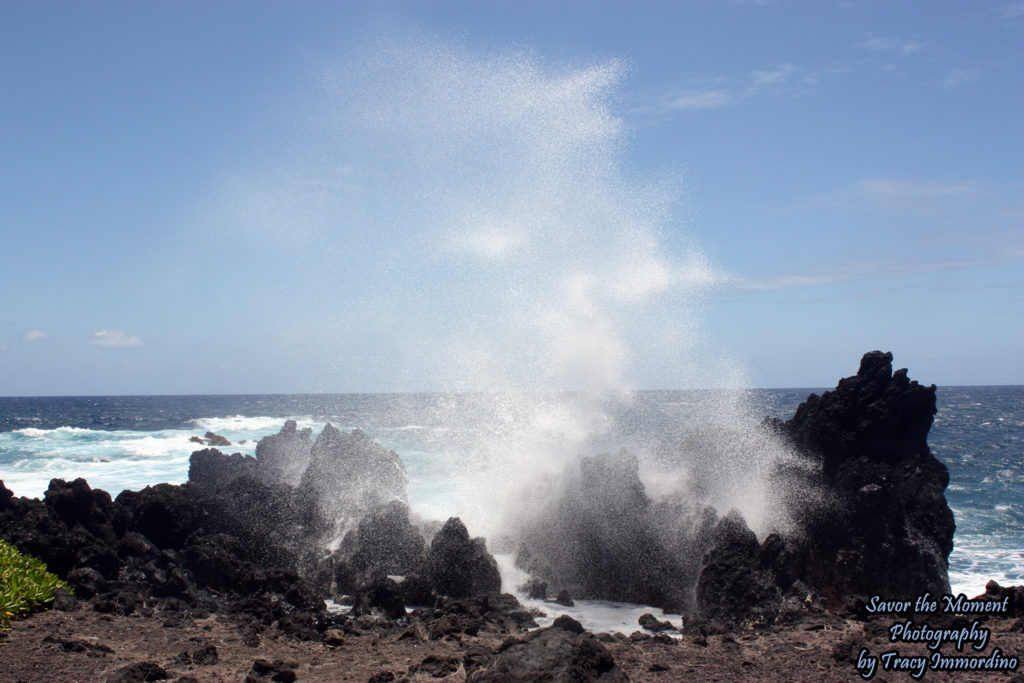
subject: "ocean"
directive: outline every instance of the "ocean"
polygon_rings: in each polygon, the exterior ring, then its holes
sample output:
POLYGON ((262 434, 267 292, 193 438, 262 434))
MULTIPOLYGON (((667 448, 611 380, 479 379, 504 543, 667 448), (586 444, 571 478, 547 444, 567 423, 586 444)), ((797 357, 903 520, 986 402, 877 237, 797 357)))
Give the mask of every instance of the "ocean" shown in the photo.
MULTIPOLYGON (((717 406, 736 403, 738 396, 706 391, 644 391, 597 402, 566 394, 503 395, 435 394, 61 397, 0 398, 0 480, 18 496, 41 497, 51 478, 83 478, 113 494, 161 482, 180 483, 187 479, 189 454, 202 447, 189 439, 211 431, 232 441, 224 452, 253 455, 258 438, 277 432, 287 418, 312 429, 314 438, 327 421, 342 430, 360 429, 402 457, 409 475, 409 497, 412 510, 425 519, 443 519, 459 513, 475 535, 491 527, 475 520, 497 493, 472 474, 500 462, 510 480, 554 452, 584 453, 625 444, 642 452, 673 445, 716 414, 717 406)), ((951 471, 947 498, 956 518, 955 548, 950 560, 950 580, 954 594, 978 595, 990 578, 1005 585, 1024 583, 1024 386, 939 387, 937 415, 929 437, 930 449, 951 471)), ((787 419, 813 389, 742 391, 743 414, 751 429, 763 415, 787 419)), ((516 582, 509 557, 499 557, 506 580, 516 582)), ((601 605, 591 604, 587 621, 600 621, 601 605)))

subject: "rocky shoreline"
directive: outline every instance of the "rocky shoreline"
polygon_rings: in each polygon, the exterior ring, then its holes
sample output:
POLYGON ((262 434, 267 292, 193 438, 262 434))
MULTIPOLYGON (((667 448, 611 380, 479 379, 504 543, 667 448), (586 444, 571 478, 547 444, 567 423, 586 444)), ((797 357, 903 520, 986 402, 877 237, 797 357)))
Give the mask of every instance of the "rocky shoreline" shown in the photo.
MULTIPOLYGON (((784 675, 792 680, 851 679, 861 650, 881 651, 892 616, 869 614, 872 595, 895 601, 949 593, 947 570, 955 525, 944 495, 949 472, 929 451, 926 439, 935 411, 935 389, 910 381, 905 370, 892 371, 891 353, 866 353, 857 375, 841 380, 834 390, 809 397, 788 422, 766 420, 760 429, 793 445, 801 465, 778 473, 799 496, 790 502, 796 529, 759 540, 739 514, 706 507, 671 508, 646 496, 635 458, 598 456, 580 460, 580 476, 547 518, 517 538, 517 563, 533 575, 530 590, 541 596, 612 599, 655 605, 682 614, 682 627, 669 636, 653 617, 634 636, 591 634, 567 616, 540 630, 530 612, 502 590, 497 565, 482 538, 474 538, 457 517, 439 526, 411 518, 406 499, 407 476, 401 458, 356 431, 346 434, 328 425, 316 439, 289 420, 279 434, 260 440, 254 459, 207 448, 192 454, 187 484, 159 484, 113 498, 83 481, 52 480, 42 500, 17 498, 0 483, 0 536, 43 561, 76 592, 57 595, 55 610, 20 621, 0 641, 0 678, 7 680, 260 680, 468 680, 472 681, 744 679, 784 675), (347 611, 327 609, 325 599, 348 603, 347 611)), ((1024 590, 991 586, 986 599, 1008 601, 1005 611, 983 617, 994 624, 1002 646, 1020 653, 1024 590)), ((931 625, 956 622, 964 615, 929 615, 931 625)))

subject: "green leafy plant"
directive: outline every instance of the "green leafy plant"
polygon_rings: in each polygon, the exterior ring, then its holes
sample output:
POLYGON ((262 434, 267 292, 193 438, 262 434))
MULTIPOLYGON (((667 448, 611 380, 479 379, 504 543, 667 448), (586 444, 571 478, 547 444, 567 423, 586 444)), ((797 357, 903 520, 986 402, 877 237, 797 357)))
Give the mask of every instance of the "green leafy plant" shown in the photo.
POLYGON ((43 562, 36 558, 23 554, 14 546, 0 538, 0 630, 9 629, 11 619, 29 614, 43 607, 53 601, 55 587, 70 591, 68 584, 49 572, 43 562))

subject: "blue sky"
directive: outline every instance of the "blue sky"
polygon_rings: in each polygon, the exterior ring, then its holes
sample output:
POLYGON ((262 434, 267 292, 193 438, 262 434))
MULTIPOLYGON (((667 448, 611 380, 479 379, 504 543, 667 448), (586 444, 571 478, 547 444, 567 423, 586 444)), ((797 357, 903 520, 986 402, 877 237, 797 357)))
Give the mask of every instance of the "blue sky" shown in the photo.
POLYGON ((679 388, 728 384, 785 387, 830 386, 872 348, 890 349, 915 379, 936 384, 1024 384, 1024 126, 1024 3, 1018 2, 371 2, 6 2, 0 8, 0 395, 397 391, 504 388, 679 388))

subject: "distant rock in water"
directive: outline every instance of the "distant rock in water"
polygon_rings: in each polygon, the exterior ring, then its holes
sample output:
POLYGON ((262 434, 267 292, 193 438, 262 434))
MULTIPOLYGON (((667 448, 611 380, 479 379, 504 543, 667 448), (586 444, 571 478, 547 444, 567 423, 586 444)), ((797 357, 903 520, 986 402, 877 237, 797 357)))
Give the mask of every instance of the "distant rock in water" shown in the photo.
POLYGON ((312 445, 310 428, 298 430, 295 420, 287 420, 278 434, 265 437, 259 440, 255 449, 256 463, 256 477, 267 483, 285 483, 292 486, 297 486, 309 464, 312 445))
POLYGON ((388 450, 370 439, 359 429, 345 434, 328 423, 312 446, 309 464, 301 478, 299 488, 301 494, 310 495, 317 501, 325 517, 335 520, 341 530, 350 528, 370 510, 396 499, 407 504, 406 491, 408 480, 404 465, 397 453, 388 450))
POLYGON ((228 439, 211 431, 207 431, 205 434, 206 443, 211 446, 218 447, 224 447, 233 445, 228 439))
POLYGON ((211 431, 207 431, 203 437, 194 436, 190 437, 189 441, 196 444, 218 447, 232 446, 230 441, 224 437, 216 434, 211 431))

